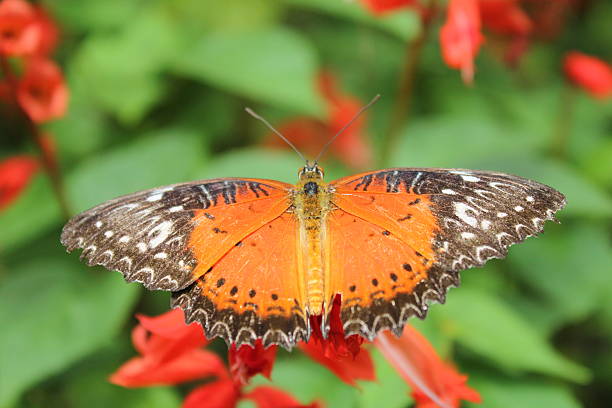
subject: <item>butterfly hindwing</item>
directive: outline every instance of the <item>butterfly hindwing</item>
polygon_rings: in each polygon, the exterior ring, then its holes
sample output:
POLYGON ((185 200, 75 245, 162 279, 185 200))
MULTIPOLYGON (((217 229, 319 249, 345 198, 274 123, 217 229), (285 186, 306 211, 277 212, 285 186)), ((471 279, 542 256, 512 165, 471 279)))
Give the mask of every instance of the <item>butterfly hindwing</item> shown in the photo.
MULTIPOLYGON (((459 284, 458 271, 471 267, 483 265, 488 259, 505 257, 509 246, 541 232, 545 221, 554 219, 554 214, 565 205, 565 196, 548 186, 515 176, 492 172, 450 169, 403 169, 399 168, 361 174, 331 182, 334 192, 333 203, 341 210, 359 219, 379 227, 388 239, 397 239, 410 248, 420 261, 417 269, 424 268, 418 276, 422 278, 412 288, 398 289, 396 296, 387 301, 379 300, 376 309, 357 307, 343 309, 347 332, 359 332, 371 338, 383 325, 399 331, 405 322, 402 309, 424 318, 427 307, 426 300, 443 302, 448 288, 459 284), (384 314, 390 323, 380 323, 384 314)), ((396 263, 395 250, 384 256, 386 245, 380 242, 381 264, 387 268, 387 261, 396 263)), ((372 239, 380 241, 382 236, 374 232, 372 239)), ((409 263, 412 270, 406 272, 415 274, 415 265, 409 263)), ((386 272, 401 276, 390 268, 386 272)), ((345 276, 344 285, 351 280, 345 276)), ((377 291, 371 288, 370 297, 377 291)))
POLYGON ((78 215, 70 220, 63 229, 61 240, 69 251, 79 248, 84 249, 81 256, 91 265, 102 265, 109 269, 120 271, 128 282, 142 282, 146 288, 175 291, 182 289, 191 284, 242 238, 279 215, 290 205, 287 199, 287 184, 265 180, 237 179, 220 179, 181 184, 145 191, 114 199, 78 215))
POLYGON ((229 343, 238 346, 245 344, 253 345, 256 339, 261 339, 264 345, 278 344, 290 350, 297 341, 309 339, 308 320, 298 299, 303 299, 297 269, 297 248, 296 241, 297 221, 292 214, 285 213, 241 240, 192 286, 173 295, 173 305, 184 308, 188 322, 197 321, 202 324, 208 337, 222 337, 229 343))

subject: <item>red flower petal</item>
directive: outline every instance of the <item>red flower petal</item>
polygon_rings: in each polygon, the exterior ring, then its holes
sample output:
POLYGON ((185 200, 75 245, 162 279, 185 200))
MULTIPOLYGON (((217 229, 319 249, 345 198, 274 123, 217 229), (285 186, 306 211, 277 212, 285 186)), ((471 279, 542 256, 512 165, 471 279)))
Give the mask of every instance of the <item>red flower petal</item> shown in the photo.
POLYGON ((197 324, 193 323, 189 325, 185 324, 182 310, 176 309, 157 317, 138 316, 141 324, 135 327, 132 334, 132 339, 135 347, 141 355, 130 360, 119 368, 111 377, 111 382, 122 386, 134 387, 158 384, 174 384, 208 376, 227 377, 228 374, 223 361, 215 354, 199 348, 207 343, 202 328, 197 324))
POLYGON ((235 408, 240 396, 240 391, 231 380, 220 380, 197 388, 188 395, 183 403, 182 408, 235 408))
POLYGON ((430 343, 415 329, 410 326, 406 326, 401 339, 388 332, 380 332, 375 344, 391 364, 413 389, 413 396, 417 404, 417 408, 459 407, 461 399, 475 402, 480 402, 480 397, 478 393, 466 385, 467 376, 461 375, 449 364, 442 361, 430 343))
POLYGON ((308 343, 301 342, 299 346, 302 351, 309 355, 312 359, 325 366, 335 374, 343 381, 350 385, 356 385, 356 380, 372 381, 375 379, 374 366, 369 352, 360 347, 364 341, 362 337, 355 335, 345 337, 340 315, 341 297, 337 294, 328 317, 330 329, 325 339, 321 331, 322 316, 311 316, 310 320, 313 331, 308 343))
POLYGON ((59 30, 53 19, 49 15, 45 9, 39 6, 35 8, 35 24, 37 24, 41 33, 39 40, 33 52, 35 55, 44 56, 50 55, 56 47, 59 39, 59 30))
POLYGON ((308 405, 303 405, 292 396, 284 391, 268 386, 261 386, 256 388, 244 396, 245 399, 250 399, 255 402, 255 403, 258 408, 319 408, 321 405, 315 402, 308 405))
POLYGON ((269 379, 275 359, 277 347, 273 346, 266 348, 262 345, 261 340, 258 339, 254 347, 243 345, 238 350, 234 344, 229 348, 229 365, 232 376, 237 383, 243 385, 247 384, 250 378, 260 373, 269 379))
POLYGON ((565 56, 564 63, 564 70, 566 75, 570 81, 579 86, 593 96, 600 99, 606 99, 612 95, 612 66, 609 64, 597 58, 578 52, 570 52, 565 56))
POLYGON ((364 4, 372 13, 377 14, 381 14, 414 5, 415 0, 361 0, 364 4))
POLYGON ((0 162, 0 210, 9 206, 22 192, 28 184, 38 168, 38 161, 32 157, 26 156, 15 156, 0 162))
POLYGON ((41 28, 36 22, 36 16, 34 7, 26 1, 22 0, 4 0, 0 2, 0 55, 15 56, 21 56, 33 53, 38 45, 42 34, 41 28))
POLYGON ((482 22, 486 28, 496 33, 504 35, 524 36, 530 33, 533 27, 530 18, 521 8, 517 0, 479 0, 479 6, 482 22))
POLYGON ((128 387, 139 387, 157 385, 171 385, 211 376, 226 377, 226 370, 223 362, 215 353, 200 349, 193 349, 161 364, 145 356, 132 358, 124 364, 110 376, 109 381, 117 385, 128 387))
POLYGON ((474 60, 483 41, 483 37, 480 31, 481 28, 479 10, 476 0, 450 0, 447 15, 447 19, 440 31, 440 38, 443 57, 447 65, 453 68, 461 69, 462 77, 465 83, 471 83, 474 75, 474 60))
POLYGON ((63 76, 59 68, 54 62, 41 58, 31 58, 26 65, 26 70, 24 76, 20 79, 17 91, 17 97, 20 104, 23 109, 33 121, 40 123, 63 116, 66 112, 68 101, 68 92, 64 82, 63 76))

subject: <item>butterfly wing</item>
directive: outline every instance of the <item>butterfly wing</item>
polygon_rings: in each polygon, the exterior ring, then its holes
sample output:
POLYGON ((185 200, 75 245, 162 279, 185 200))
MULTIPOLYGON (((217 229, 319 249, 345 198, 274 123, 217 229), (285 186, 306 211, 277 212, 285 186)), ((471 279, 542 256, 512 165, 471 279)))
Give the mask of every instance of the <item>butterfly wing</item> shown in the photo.
POLYGON ((340 256, 332 257, 331 276, 327 297, 336 292, 343 295, 343 307, 341 315, 347 334, 361 334, 371 339, 381 329, 391 329, 399 333, 410 315, 425 316, 428 301, 443 302, 448 288, 459 284, 458 271, 471 267, 483 265, 488 259, 505 257, 509 246, 541 232, 545 221, 554 219, 554 213, 565 206, 565 196, 548 186, 522 178, 501 173, 451 169, 417 169, 401 168, 361 174, 341 179, 330 184, 334 192, 332 201, 338 209, 330 215, 331 252, 340 256))
POLYGON ((299 340, 307 340, 309 336, 308 320, 299 301, 303 296, 300 286, 297 269, 297 221, 292 214, 285 213, 241 240, 214 265, 212 269, 198 279, 194 285, 173 294, 173 305, 184 308, 188 322, 197 321, 201 323, 209 337, 221 336, 229 343, 238 346, 245 344, 253 345, 256 339, 261 339, 265 346, 277 344, 289 349, 299 340))
POLYGON ((241 239, 277 217, 289 207, 288 192, 290 185, 270 180, 242 179, 218 179, 173 185, 123 196, 88 210, 72 218, 63 229, 61 240, 70 252, 77 248, 83 248, 82 257, 91 265, 101 265, 109 269, 120 271, 128 282, 140 282, 149 289, 175 291, 186 288, 204 274, 241 239))

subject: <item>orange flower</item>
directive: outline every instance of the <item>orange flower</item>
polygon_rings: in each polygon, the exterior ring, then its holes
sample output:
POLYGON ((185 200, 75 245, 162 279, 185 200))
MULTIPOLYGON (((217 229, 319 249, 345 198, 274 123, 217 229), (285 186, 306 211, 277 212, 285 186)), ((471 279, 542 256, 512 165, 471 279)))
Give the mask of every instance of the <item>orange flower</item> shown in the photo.
POLYGON ((2 0, 0 3, 0 55, 9 56, 21 56, 33 53, 39 43, 42 34, 41 28, 38 24, 34 7, 26 1, 22 0, 2 0))
POLYGON ((53 19, 49 15, 45 9, 41 7, 35 7, 35 13, 36 23, 39 27, 41 34, 38 42, 33 52, 35 55, 44 56, 48 56, 53 52, 57 45, 60 33, 58 28, 53 19))
POLYGON ((37 57, 33 57, 27 61, 25 73, 19 81, 17 88, 17 98, 22 108, 33 121, 39 123, 43 122, 63 116, 66 112, 68 101, 68 91, 65 85, 62 73, 59 68, 53 61, 37 57))
POLYGON ((271 373, 275 359, 277 347, 275 346, 264 348, 260 340, 257 340, 255 347, 244 345, 237 349, 234 344, 230 347, 228 356, 230 371, 234 380, 243 385, 247 384, 250 378, 260 373, 270 380, 271 373))
POLYGON ((612 66, 609 64, 597 58, 576 51, 566 54, 564 61, 564 70, 567 77, 571 82, 580 87, 594 97, 600 99, 608 99, 612 94, 612 66))
POLYGON ((483 37, 481 33, 481 23, 477 0, 450 0, 447 13, 447 19, 440 32, 440 39, 443 57, 447 65, 453 68, 460 69, 464 82, 471 83, 475 72, 474 60, 478 53, 480 46, 483 42, 483 37))
POLYGON ((406 326, 402 336, 398 338, 389 332, 380 333, 374 343, 389 362, 411 387, 413 391, 412 395, 417 404, 417 408, 459 408, 461 399, 478 403, 481 399, 478 393, 466 385, 467 377, 458 373, 453 366, 441 360, 432 346, 418 331, 410 326, 406 326))
POLYGON ((32 157, 26 156, 14 156, 0 162, 0 211, 9 206, 15 200, 16 200, 27 186, 38 168, 38 161, 32 157))

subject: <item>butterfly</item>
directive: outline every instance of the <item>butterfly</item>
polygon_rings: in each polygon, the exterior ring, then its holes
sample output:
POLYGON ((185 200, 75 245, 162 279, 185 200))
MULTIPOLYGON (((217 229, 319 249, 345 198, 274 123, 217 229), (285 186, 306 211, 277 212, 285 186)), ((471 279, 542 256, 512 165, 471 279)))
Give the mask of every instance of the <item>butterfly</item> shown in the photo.
POLYGON ((410 316, 425 317, 430 302, 444 303, 448 288, 459 285, 459 271, 484 264, 488 259, 505 257, 508 247, 542 231, 545 220, 554 220, 554 214, 565 206, 565 197, 553 188, 524 178, 496 172, 455 169, 416 168, 394 168, 358 174, 325 183, 321 166, 309 161, 300 171, 295 185, 272 180, 241 178, 226 178, 177 184, 119 197, 75 216, 65 226, 60 239, 69 251, 83 249, 81 256, 90 265, 99 265, 121 272, 128 282, 141 282, 147 289, 172 291, 172 306, 183 308, 188 322, 200 322, 209 338, 218 337, 238 346, 261 340, 265 346, 275 344, 289 349, 299 341, 310 339, 311 329, 309 315, 322 315, 322 333, 329 331, 328 315, 335 295, 341 295, 341 319, 346 336, 357 334, 372 340, 380 330, 391 330, 398 335, 410 316))

